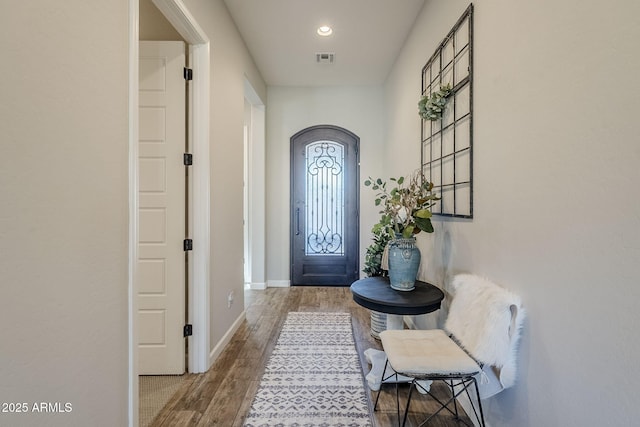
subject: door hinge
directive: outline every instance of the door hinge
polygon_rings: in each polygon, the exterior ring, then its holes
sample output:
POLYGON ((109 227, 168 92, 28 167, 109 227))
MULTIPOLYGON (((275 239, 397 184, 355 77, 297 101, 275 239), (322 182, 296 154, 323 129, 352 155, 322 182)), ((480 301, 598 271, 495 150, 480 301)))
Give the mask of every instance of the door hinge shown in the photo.
POLYGON ((183 337, 193 336, 191 335, 193 334, 192 325, 190 324, 185 324, 183 328, 183 337))
POLYGON ((191 251, 193 248, 193 243, 192 239, 184 239, 183 244, 183 250, 186 251, 191 251))
POLYGON ((193 164, 193 155, 190 153, 184 153, 183 156, 183 164, 186 166, 192 166, 193 164))
POLYGON ((193 79, 193 70, 189 68, 184 67, 183 75, 185 80, 190 81, 193 79))

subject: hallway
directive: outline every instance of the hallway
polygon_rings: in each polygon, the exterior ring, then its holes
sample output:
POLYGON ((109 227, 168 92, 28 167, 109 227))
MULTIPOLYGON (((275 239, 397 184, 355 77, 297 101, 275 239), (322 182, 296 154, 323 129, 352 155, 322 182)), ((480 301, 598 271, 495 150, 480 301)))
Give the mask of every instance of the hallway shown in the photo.
MULTIPOLYGON (((220 357, 206 374, 198 375, 190 374, 181 387, 150 426, 157 427, 196 426, 241 426, 248 411, 257 388, 265 365, 272 351, 287 313, 291 311, 351 312, 354 335, 364 374, 368 373, 369 367, 363 355, 364 350, 372 347, 380 349, 380 345, 369 333, 369 311, 359 306, 353 301, 348 287, 292 287, 288 288, 272 288, 262 291, 248 290, 245 294, 247 304, 246 319, 220 357)), ((385 388, 379 402, 379 409, 373 414, 374 424, 380 427, 396 425, 395 388, 390 386, 385 388)), ((421 396, 412 400, 411 412, 407 426, 417 425, 436 405, 421 396)), ((436 427, 459 426, 451 417, 443 415, 433 420, 429 426, 436 427)), ((368 391, 372 409, 376 394, 368 391)), ((408 386, 401 390, 401 397, 406 396, 408 386)), ((404 403, 401 398, 401 407, 404 403)))

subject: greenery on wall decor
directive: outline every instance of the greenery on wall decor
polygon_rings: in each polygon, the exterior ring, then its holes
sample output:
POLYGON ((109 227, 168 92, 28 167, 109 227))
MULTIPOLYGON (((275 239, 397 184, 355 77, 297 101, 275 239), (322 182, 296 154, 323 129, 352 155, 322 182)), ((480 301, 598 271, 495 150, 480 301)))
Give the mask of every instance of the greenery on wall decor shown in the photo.
POLYGON ((426 95, 422 96, 418 104, 419 114, 422 119, 433 121, 441 119, 447 102, 447 98, 452 94, 452 88, 450 84, 442 85, 439 90, 434 92, 430 95, 426 95))
POLYGON ((422 172, 427 180, 433 183, 434 189, 441 199, 438 205, 433 211, 435 215, 473 219, 473 6, 471 3, 466 10, 435 50, 422 69, 422 84, 418 106, 421 120, 421 162, 422 172))

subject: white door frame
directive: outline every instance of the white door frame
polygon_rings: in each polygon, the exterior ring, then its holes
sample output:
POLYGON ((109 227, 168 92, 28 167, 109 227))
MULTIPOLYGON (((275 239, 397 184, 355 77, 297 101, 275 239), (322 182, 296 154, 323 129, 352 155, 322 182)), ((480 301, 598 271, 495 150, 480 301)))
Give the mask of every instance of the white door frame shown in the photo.
MULTIPOLYGON (((190 66, 194 69, 189 105, 191 119, 189 124, 190 146, 194 158, 192 175, 193 179, 191 215, 194 245, 189 268, 189 321, 194 325, 193 335, 189 340, 189 372, 205 372, 209 367, 209 316, 210 192, 209 125, 210 103, 210 46, 209 39, 181 0, 151 0, 189 45, 190 66)), ((136 279, 137 239, 139 229, 137 192, 138 187, 138 68, 139 16, 139 0, 129 0, 129 189, 129 273, 128 277, 129 351, 128 358, 129 368, 128 427, 138 427, 138 380, 136 279)))
POLYGON ((245 101, 249 104, 249 117, 247 123, 248 127, 247 131, 248 137, 245 148, 245 201, 246 215, 245 231, 246 235, 245 248, 245 270, 251 280, 246 285, 252 289, 266 289, 266 261, 265 257, 266 247, 266 207, 265 184, 266 180, 265 121, 265 105, 249 81, 245 77, 244 86, 245 101))

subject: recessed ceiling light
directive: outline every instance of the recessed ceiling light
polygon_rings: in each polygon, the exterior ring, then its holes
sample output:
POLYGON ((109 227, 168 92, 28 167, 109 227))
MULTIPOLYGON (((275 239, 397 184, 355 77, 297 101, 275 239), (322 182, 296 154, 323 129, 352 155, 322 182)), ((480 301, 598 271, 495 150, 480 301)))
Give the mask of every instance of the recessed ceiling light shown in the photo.
POLYGON ((325 37, 331 35, 333 31, 331 27, 325 25, 320 27, 317 30, 317 34, 325 37))

